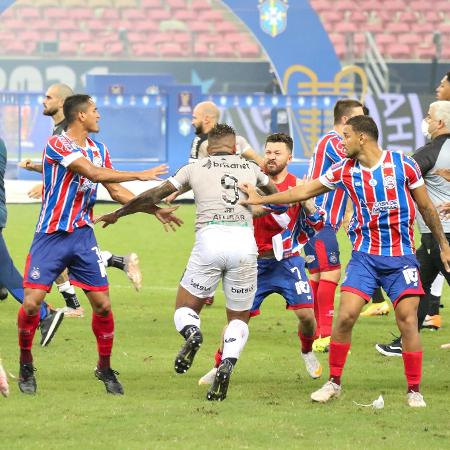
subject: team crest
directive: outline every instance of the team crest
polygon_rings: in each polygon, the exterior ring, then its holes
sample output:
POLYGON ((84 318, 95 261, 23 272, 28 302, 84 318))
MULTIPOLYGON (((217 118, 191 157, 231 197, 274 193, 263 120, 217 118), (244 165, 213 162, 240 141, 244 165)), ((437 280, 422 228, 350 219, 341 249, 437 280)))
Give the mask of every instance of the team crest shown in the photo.
POLYGON ((287 14, 288 4, 287 0, 260 0, 259 11, 260 9, 260 25, 262 30, 273 37, 275 37, 280 34, 286 29, 287 23, 287 14))
POLYGON ((392 175, 388 175, 383 179, 383 183, 387 190, 388 189, 395 189, 396 185, 395 184, 395 179, 392 175))
POLYGON ((31 279, 36 280, 40 278, 40 271, 38 267, 33 267, 30 273, 30 278, 33 278, 31 279))
POLYGON ((329 262, 332 264, 337 264, 338 260, 338 258, 336 254, 337 253, 331 252, 330 251, 329 258, 329 262))

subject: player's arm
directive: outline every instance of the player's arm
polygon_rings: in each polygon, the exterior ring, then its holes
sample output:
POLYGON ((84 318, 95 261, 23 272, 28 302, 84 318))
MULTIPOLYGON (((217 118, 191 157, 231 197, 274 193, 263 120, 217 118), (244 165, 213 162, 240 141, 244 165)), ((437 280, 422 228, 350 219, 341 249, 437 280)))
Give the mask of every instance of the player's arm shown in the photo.
POLYGON ((448 168, 441 168, 434 171, 433 174, 438 175, 442 177, 447 181, 450 182, 450 169, 448 168))
MULTIPOLYGON (((313 200, 309 199, 305 201, 300 202, 305 211, 307 215, 311 215, 315 213, 317 209, 315 204, 313 200)), ((304 186, 306 183, 306 177, 302 178, 304 179, 297 179, 296 182, 296 186, 304 186)))
POLYGON ((119 209, 108 214, 102 216, 95 220, 95 223, 104 222, 104 227, 117 221, 121 217, 139 212, 143 212, 151 214, 154 212, 156 204, 177 190, 175 186, 170 181, 166 181, 154 188, 148 190, 140 194, 129 201, 119 209))
POLYGON ((256 205, 268 203, 279 204, 285 204, 301 202, 317 196, 332 190, 332 189, 326 186, 317 178, 306 183, 302 186, 296 186, 286 191, 273 193, 271 195, 261 196, 257 193, 255 188, 252 184, 246 183, 240 184, 239 188, 248 195, 248 199, 240 201, 242 205, 256 205))
POLYGON ((19 167, 29 171, 37 172, 38 173, 42 173, 43 171, 43 167, 42 163, 38 163, 34 162, 30 159, 26 159, 24 160, 19 162, 18 165, 19 167))
POLYGON ((264 160, 253 148, 249 147, 247 147, 242 153, 243 157, 248 160, 253 161, 258 164, 259 167, 263 170, 265 170, 265 165, 264 160))
MULTIPOLYGON (((149 206, 146 212, 154 214, 157 219, 161 222, 166 230, 168 230, 168 225, 171 229, 175 230, 174 225, 180 226, 183 222, 172 213, 178 208, 178 206, 167 208, 161 208, 156 205, 149 206)), ((105 188, 107 189, 112 199, 123 205, 135 198, 134 194, 123 186, 117 183, 104 183, 105 188)))
POLYGON ((422 185, 410 191, 426 224, 439 244, 441 252, 441 259, 447 272, 450 272, 450 247, 442 227, 442 224, 437 211, 428 194, 425 185, 422 185))
POLYGON ((118 183, 128 181, 145 181, 158 179, 159 175, 167 173, 168 169, 167 165, 163 164, 154 168, 136 172, 128 171, 119 171, 114 169, 103 167, 98 167, 93 164, 87 159, 83 157, 79 157, 66 166, 72 171, 87 178, 93 182, 98 183, 118 183))
POLYGON ((348 231, 351 218, 353 217, 354 205, 351 199, 349 198, 348 198, 344 215, 342 224, 346 232, 348 231))

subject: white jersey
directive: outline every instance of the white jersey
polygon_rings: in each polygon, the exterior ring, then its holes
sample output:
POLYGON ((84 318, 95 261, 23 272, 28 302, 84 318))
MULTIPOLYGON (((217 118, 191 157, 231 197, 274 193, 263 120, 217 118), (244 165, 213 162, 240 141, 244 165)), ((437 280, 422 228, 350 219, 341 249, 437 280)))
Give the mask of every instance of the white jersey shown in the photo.
POLYGON ((237 155, 225 153, 212 155, 182 167, 175 175, 167 180, 178 190, 185 186, 193 189, 196 208, 196 230, 211 224, 220 225, 235 225, 253 228, 251 209, 240 204, 240 200, 248 197, 238 188, 238 184, 247 182, 257 186, 265 186, 269 183, 269 179, 257 165, 244 159, 237 155))

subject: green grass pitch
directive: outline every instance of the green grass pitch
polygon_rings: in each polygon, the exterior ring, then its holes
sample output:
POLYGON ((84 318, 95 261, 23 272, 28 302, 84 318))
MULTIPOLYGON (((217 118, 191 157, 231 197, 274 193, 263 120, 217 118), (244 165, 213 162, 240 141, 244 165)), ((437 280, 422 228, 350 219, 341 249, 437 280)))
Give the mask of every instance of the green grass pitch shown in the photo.
MULTIPOLYGON (((31 398, 20 394, 14 379, 10 378, 11 395, 6 399, 0 398, 0 448, 5 449, 232 449, 292 449, 297 448, 366 449, 450 448, 450 351, 441 350, 439 345, 449 341, 450 303, 442 310, 444 326, 439 332, 424 331, 422 335, 425 351, 422 389, 429 407, 422 410, 412 410, 406 406, 402 358, 384 358, 374 350, 374 343, 388 341, 396 330, 392 313, 387 317, 361 318, 355 327, 352 348, 344 373, 342 398, 325 405, 312 404, 308 396, 325 381, 328 373, 326 355, 318 355, 324 366, 323 379, 310 380, 299 356, 297 321, 291 311, 285 311, 282 299, 274 295, 265 301, 261 315, 251 321, 249 340, 233 375, 226 401, 215 404, 205 401, 206 389, 197 385, 198 378, 210 369, 225 317, 223 294, 218 292, 215 305, 202 311, 204 343, 190 372, 178 376, 173 369, 174 358, 182 342, 173 325, 173 308, 176 289, 194 239, 193 226, 194 208, 183 204, 178 211, 186 225, 176 233, 166 233, 154 218, 142 215, 126 217, 113 227, 95 230, 100 247, 121 255, 135 250, 139 255, 144 276, 144 287, 139 294, 133 290, 124 273, 115 269, 109 269, 116 333, 112 367, 119 370, 126 396, 119 398, 106 395, 103 384, 94 379, 93 372, 96 361, 96 344, 91 330, 89 306, 81 291, 79 295, 87 314, 84 319, 65 319, 49 348, 40 348, 35 337, 34 357, 37 370, 38 394, 31 398), (382 410, 358 407, 353 402, 370 403, 382 393, 386 407, 382 410)), ((11 253, 19 269, 23 268, 38 213, 37 205, 10 205, 8 226, 4 234, 11 253)), ((17 304, 10 296, 0 307, 0 354, 9 373, 15 377, 18 372, 18 355, 16 322, 17 304)), ((348 260, 350 247, 345 234, 340 235, 343 262, 348 260)), ((60 295, 53 291, 47 299, 56 306, 62 306, 60 295)), ((110 210, 112 205, 98 205, 96 214, 110 210)), ((450 289, 446 286, 443 299, 448 299, 450 289)))

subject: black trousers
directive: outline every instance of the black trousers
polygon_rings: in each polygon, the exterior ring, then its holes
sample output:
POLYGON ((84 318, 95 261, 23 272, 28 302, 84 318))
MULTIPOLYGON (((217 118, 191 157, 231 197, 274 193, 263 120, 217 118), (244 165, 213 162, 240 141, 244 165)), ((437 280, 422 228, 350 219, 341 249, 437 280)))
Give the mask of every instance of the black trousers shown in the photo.
MULTIPOLYGON (((450 285, 450 273, 446 271, 440 257, 440 249, 438 243, 431 233, 424 233, 421 237, 421 245, 417 250, 416 254, 420 267, 419 272, 422 284, 425 294, 421 299, 418 310, 418 319, 419 329, 425 317, 428 313, 430 306, 430 295, 431 285, 440 271, 444 276, 448 284, 450 285)), ((450 244, 450 233, 445 234, 450 244)))

